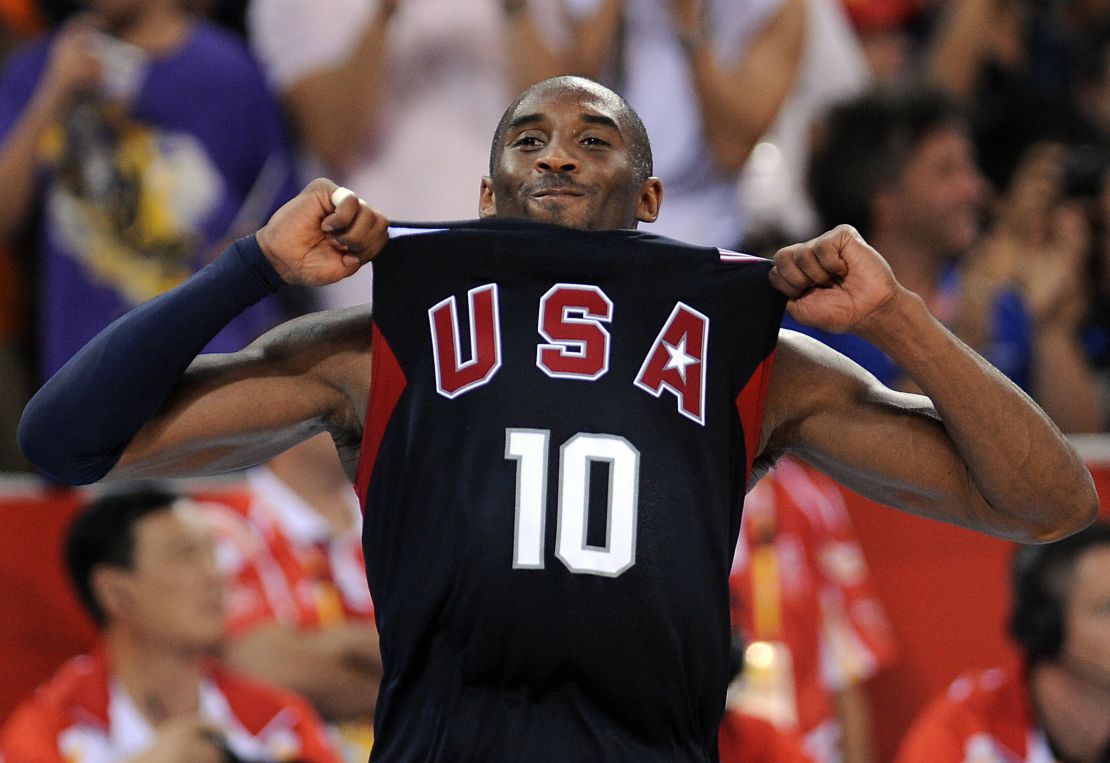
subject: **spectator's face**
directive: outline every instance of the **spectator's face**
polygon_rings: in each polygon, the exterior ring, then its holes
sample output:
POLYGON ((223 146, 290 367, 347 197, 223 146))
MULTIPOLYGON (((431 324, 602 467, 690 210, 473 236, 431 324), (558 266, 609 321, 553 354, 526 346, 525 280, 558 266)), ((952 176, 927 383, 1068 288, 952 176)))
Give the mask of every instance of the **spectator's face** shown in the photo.
POLYGON ((480 206, 481 217, 496 216, 526 218, 581 229, 635 228, 637 221, 654 221, 662 191, 655 178, 641 183, 636 178, 626 127, 617 102, 601 88, 553 86, 541 89, 522 101, 514 112, 512 126, 506 131, 494 177, 483 179, 480 206))
POLYGON ((1073 576, 1073 582, 1065 613, 1065 639, 1060 662, 1106 691, 1110 691, 1110 547, 1104 545, 1087 550, 1077 560, 1073 576))
POLYGON ((89 10, 102 17, 112 27, 125 26, 137 18, 148 4, 148 0, 83 0, 82 4, 89 10))
POLYGON ((212 537, 198 507, 187 501, 179 501, 173 508, 145 516, 134 527, 135 541, 133 569, 118 573, 124 596, 116 599, 112 620, 113 625, 129 631, 136 641, 164 648, 204 651, 218 644, 223 632, 224 614, 224 582, 217 568, 212 537))
POLYGON ((943 256, 963 254, 975 241, 979 232, 980 214, 986 191, 986 185, 975 161, 971 141, 963 131, 954 127, 945 127, 936 130, 921 140, 884 202, 889 213, 886 224, 896 230, 901 238, 910 240, 919 248, 943 256))

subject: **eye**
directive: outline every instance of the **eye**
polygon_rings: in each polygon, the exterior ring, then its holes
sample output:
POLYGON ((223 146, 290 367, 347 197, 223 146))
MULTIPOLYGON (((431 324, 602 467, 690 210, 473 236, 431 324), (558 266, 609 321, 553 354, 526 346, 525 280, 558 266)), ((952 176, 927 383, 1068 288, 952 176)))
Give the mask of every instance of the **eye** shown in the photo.
POLYGON ((525 133, 521 135, 510 144, 510 147, 532 148, 542 146, 542 137, 533 133, 525 133))
POLYGON ((582 144, 589 146, 605 147, 611 144, 600 137, 590 135, 592 136, 585 136, 582 140, 582 144))

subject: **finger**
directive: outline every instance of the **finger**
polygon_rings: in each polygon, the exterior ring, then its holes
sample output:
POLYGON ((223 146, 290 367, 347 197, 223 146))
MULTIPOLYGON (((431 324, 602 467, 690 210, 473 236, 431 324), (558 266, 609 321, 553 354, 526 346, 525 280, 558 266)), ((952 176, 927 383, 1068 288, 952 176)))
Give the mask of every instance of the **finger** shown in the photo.
POLYGON ((349 198, 355 197, 355 193, 348 188, 340 186, 335 189, 331 194, 330 198, 333 208, 338 209, 344 201, 349 198))
POLYGON ((352 273, 370 261, 379 254, 389 241, 388 232, 388 219, 375 211, 374 221, 366 231, 360 231, 360 241, 357 248, 349 247, 344 250, 343 262, 344 266, 350 269, 348 273, 352 273))
POLYGON ((847 275, 848 271, 848 264, 842 253, 846 247, 856 245, 858 236, 855 230, 846 226, 835 229, 828 235, 819 237, 814 243, 813 253, 822 270, 830 276, 832 280, 837 280, 847 275))
POLYGON ((799 247, 793 254, 793 261, 795 265, 808 281, 812 287, 821 287, 839 281, 839 275, 825 267, 823 260, 828 261, 829 257, 827 253, 822 256, 821 251, 828 246, 826 242, 819 240, 799 247))
POLYGON ((798 265, 796 257, 797 250, 805 245, 797 244, 779 250, 774 256, 773 260, 774 264, 770 273, 770 279, 774 287, 791 298, 798 297, 813 286, 813 282, 798 265))
POLYGON ((350 224, 345 230, 336 232, 332 237, 340 246, 351 253, 358 254, 376 244, 382 243, 381 237, 387 235, 388 221, 384 214, 368 205, 360 199, 357 212, 350 224))
POLYGON ((353 191, 344 187, 336 187, 329 196, 332 210, 322 221, 321 226, 325 232, 338 232, 346 230, 354 221, 359 212, 361 201, 353 191))

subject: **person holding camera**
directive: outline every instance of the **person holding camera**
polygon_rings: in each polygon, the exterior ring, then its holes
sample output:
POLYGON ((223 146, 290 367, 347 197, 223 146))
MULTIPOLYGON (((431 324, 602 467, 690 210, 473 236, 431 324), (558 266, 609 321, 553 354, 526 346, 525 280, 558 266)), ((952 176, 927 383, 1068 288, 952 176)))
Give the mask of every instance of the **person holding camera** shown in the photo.
POLYGON ((154 485, 140 485, 104 495, 90 503, 71 524, 65 542, 65 560, 74 591, 102 634, 101 643, 92 653, 67 661, 49 682, 15 710, 0 733, 0 759, 8 763, 257 763, 267 762, 339 763, 340 759, 327 738, 322 722, 305 699, 288 691, 250 680, 222 667, 212 659, 224 636, 225 588, 216 562, 210 526, 202 505, 154 485))
POLYGON ((1067 763, 1102 763, 1110 758, 1110 523, 1103 520, 1072 536, 1049 545, 1020 547, 1012 564, 1014 604, 1009 623, 1010 634, 1022 652, 1022 659, 1015 664, 960 677, 917 717, 903 743, 896 763, 941 763, 961 761, 1061 761, 1067 763))
MULTIPOLYGON (((181 0, 86 0, 83 13, 68 17, 54 32, 10 57, 0 78, 0 175, 5 181, 0 204, 0 245, 32 236, 38 280, 40 376, 45 380, 101 329, 124 312, 178 284, 213 258, 230 240, 254 229, 297 190, 292 158, 277 105, 245 44, 231 33, 190 15, 181 0)), ((282 302, 274 298, 261 302, 231 324, 211 344, 213 352, 236 349, 287 317, 282 302)))
MULTIPOLYGON (((883 252, 898 278, 923 297, 934 315, 1035 400, 1065 433, 1101 432, 1105 419, 1093 369, 1079 338, 1079 321, 1085 309, 1079 282, 1087 253, 1082 215, 1062 201, 1050 153, 1030 153, 1005 194, 989 209, 990 188, 980 169, 964 112, 939 89, 923 85, 874 90, 833 109, 809 169, 811 191, 822 220, 851 223, 883 252)), ((812 335, 860 363, 888 386, 913 392, 904 374, 888 357, 860 338, 817 331, 788 320, 786 326, 812 335)))

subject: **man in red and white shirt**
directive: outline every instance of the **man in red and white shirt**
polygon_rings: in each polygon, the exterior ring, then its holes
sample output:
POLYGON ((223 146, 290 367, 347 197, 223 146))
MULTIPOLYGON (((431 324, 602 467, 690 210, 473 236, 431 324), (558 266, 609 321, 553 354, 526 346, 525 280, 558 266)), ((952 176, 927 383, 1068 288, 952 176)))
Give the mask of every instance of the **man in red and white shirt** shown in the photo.
POLYGON ((290 692, 237 675, 212 660, 223 636, 225 597, 208 527, 197 504, 158 488, 142 487, 96 499, 74 522, 67 536, 66 561, 77 594, 102 631, 102 643, 92 654, 71 659, 12 714, 0 734, 0 759, 7 763, 141 763, 154 760, 170 763, 220 763, 229 759, 339 763, 319 716, 305 700, 290 692))
POLYGON ((1102 763, 1110 758, 1110 523, 1101 521, 1074 535, 1048 545, 1023 547, 1015 554, 1013 567, 1014 603, 1009 631, 1024 654, 1011 664, 958 678, 945 693, 922 710, 904 739, 897 759, 898 763, 1102 763))
POLYGON ((819 763, 870 760, 869 712, 860 686, 894 658, 895 647, 892 632, 872 587, 866 563, 854 535, 840 489, 828 477, 793 459, 785 458, 753 488, 747 497, 730 585, 734 607, 733 620, 747 641, 746 664, 740 685, 730 692, 730 706, 761 716, 804 737, 806 752, 819 763))
POLYGON ((361 541, 361 514, 355 493, 340 466, 331 440, 324 436, 306 442, 248 473, 250 501, 244 512, 221 506, 209 518, 216 524, 220 565, 228 576, 231 589, 226 656, 229 664, 251 675, 294 690, 308 698, 337 731, 347 760, 365 762, 372 743, 372 718, 382 671, 373 604, 368 590, 361 541))

